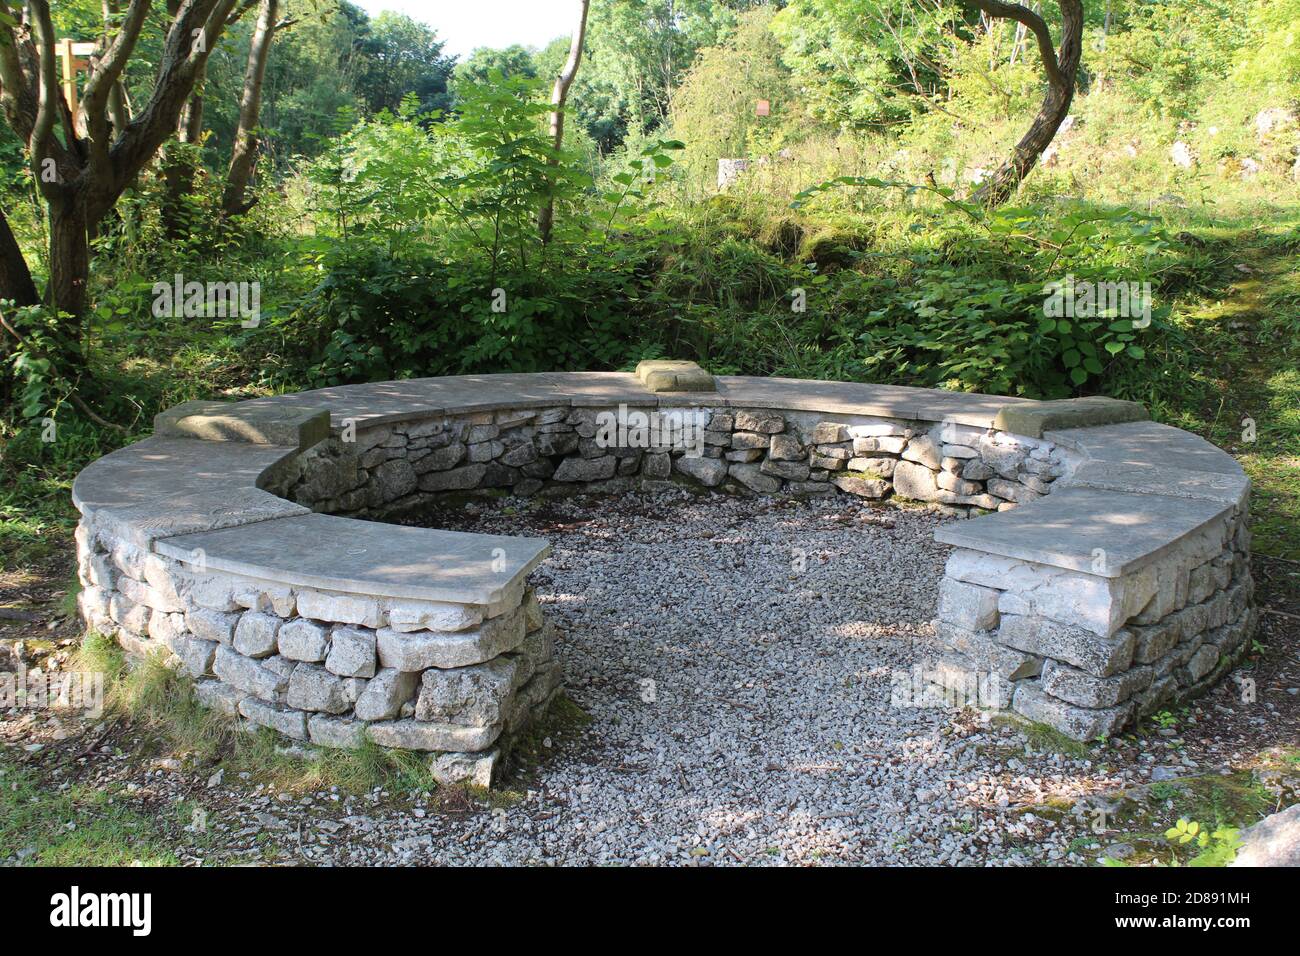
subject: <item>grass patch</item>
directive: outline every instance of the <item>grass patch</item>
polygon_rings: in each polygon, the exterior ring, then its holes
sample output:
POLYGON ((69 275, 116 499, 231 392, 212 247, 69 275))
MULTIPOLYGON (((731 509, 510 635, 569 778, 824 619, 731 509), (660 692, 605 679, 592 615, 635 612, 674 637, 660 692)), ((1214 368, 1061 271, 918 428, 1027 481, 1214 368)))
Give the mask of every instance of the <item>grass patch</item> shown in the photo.
POLYGON ((268 729, 241 729, 232 719, 203 707, 193 692, 193 682, 184 674, 166 667, 157 657, 127 664, 121 649, 106 636, 88 634, 77 656, 77 669, 101 671, 106 675, 106 714, 129 721, 134 731, 144 735, 142 751, 153 757, 167 753, 199 766, 225 769, 227 776, 247 773, 249 781, 294 794, 336 788, 345 793, 361 794, 379 787, 395 792, 426 791, 436 787, 423 754, 385 749, 368 741, 355 751, 291 744, 268 729))
POLYGON ((59 790, 40 780, 34 772, 0 756, 0 845, 9 853, 18 854, 21 865, 61 866, 123 866, 127 865, 170 866, 180 862, 171 848, 175 841, 167 832, 185 823, 175 813, 144 813, 118 802, 114 794, 93 786, 73 785, 59 790))

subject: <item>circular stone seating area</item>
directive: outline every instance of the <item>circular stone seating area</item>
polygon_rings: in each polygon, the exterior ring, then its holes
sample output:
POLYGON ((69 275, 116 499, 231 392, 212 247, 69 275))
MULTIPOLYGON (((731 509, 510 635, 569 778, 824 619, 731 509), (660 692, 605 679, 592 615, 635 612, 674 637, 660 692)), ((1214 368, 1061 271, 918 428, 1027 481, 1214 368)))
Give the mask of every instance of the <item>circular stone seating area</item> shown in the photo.
POLYGON ((1249 644, 1254 622, 1246 520, 1249 482, 1233 458, 1191 434, 1148 421, 1139 406, 1103 399, 1048 402, 888 386, 706 375, 696 367, 668 363, 628 373, 549 373, 451 377, 340 387, 236 403, 188 402, 157 416, 154 436, 94 461, 74 482, 82 614, 88 626, 116 638, 130 655, 163 654, 195 678, 198 697, 213 709, 318 745, 351 748, 367 738, 382 746, 428 751, 439 781, 490 783, 512 739, 547 707, 561 687, 553 630, 526 582, 549 551, 546 541, 397 526, 371 520, 421 508, 444 493, 619 491, 676 481, 743 494, 892 496, 927 502, 955 518, 935 535, 952 548, 934 622, 944 653, 924 666, 924 680, 954 701, 1010 710, 1081 740, 1096 738, 1206 689, 1231 669, 1249 644))

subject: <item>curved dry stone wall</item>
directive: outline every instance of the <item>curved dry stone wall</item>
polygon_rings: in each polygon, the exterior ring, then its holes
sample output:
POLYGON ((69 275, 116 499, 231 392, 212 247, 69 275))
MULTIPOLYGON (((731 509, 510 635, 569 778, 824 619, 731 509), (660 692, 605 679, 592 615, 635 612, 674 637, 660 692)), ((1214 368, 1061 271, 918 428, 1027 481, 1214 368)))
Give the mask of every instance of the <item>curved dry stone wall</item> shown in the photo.
POLYGON ((428 752, 438 781, 490 784, 519 733, 561 692, 554 626, 546 623, 526 578, 549 551, 542 541, 404 527, 369 521, 423 508, 442 495, 612 493, 674 482, 735 493, 798 496, 840 494, 921 501, 956 518, 935 534, 952 547, 934 625, 944 652, 894 683, 896 706, 969 705, 1012 710, 1082 740, 1113 733, 1138 717, 1198 694, 1228 672, 1248 647, 1254 623, 1246 518, 1249 483, 1231 458, 1191 435, 1146 421, 1131 405, 1094 400, 1048 403, 886 387, 754 379, 719 379, 675 363, 657 374, 672 388, 705 389, 669 397, 620 373, 436 379, 343 388, 243 403, 188 403, 158 417, 156 435, 87 467, 75 483, 82 613, 90 627, 115 637, 132 656, 157 654, 191 674, 202 702, 240 720, 323 746, 354 747, 363 742, 428 752))
POLYGON ((381 517, 426 506, 442 493, 499 490, 525 496, 581 490, 615 492, 672 481, 741 493, 815 495, 841 492, 872 499, 897 497, 930 503, 954 517, 1008 509, 1050 493, 1052 481, 1066 472, 1066 458, 1048 442, 970 426, 856 416, 832 420, 817 414, 755 409, 618 407, 507 409, 358 429, 317 445, 298 459, 296 471, 278 489, 286 497, 320 512, 381 517))
POLYGON ((554 657, 555 628, 544 620, 532 590, 520 587, 492 606, 373 597, 272 584, 253 578, 205 570, 143 550, 83 523, 78 530, 82 612, 91 629, 115 636, 124 649, 135 658, 162 652, 195 679, 196 696, 208 707, 294 738, 329 747, 356 747, 366 738, 382 746, 437 752, 431 766, 439 781, 490 784, 505 742, 546 709, 562 685, 554 657))

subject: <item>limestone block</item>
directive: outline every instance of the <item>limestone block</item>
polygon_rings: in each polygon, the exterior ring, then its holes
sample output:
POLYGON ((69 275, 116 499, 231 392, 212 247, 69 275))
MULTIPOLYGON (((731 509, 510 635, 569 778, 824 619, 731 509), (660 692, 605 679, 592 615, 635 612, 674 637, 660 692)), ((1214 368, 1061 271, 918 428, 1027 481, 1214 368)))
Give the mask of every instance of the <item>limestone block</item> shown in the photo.
POLYGON ((376 721, 389 720, 399 715, 402 705, 410 701, 420 681, 420 673, 400 671, 394 668, 383 668, 366 685, 365 689, 356 700, 354 711, 356 717, 363 721, 376 721))
POLYGON ((376 674, 376 632, 369 629, 339 625, 332 630, 330 640, 330 649, 325 661, 325 668, 337 676, 370 678, 376 674))
POLYGON ((990 478, 986 485, 988 492, 1006 500, 1021 504, 1030 502, 1042 497, 1040 493, 1016 481, 999 478, 990 478))
POLYGON ((198 575, 191 578, 189 590, 189 600, 198 607, 221 612, 232 612, 242 608, 234 599, 236 583, 235 579, 222 575, 198 575))
POLYGON ((229 717, 238 717, 238 704, 247 695, 238 689, 219 680, 197 680, 194 686, 195 696, 203 706, 229 717))
POLYGON ((379 602, 370 597, 304 589, 298 592, 298 613, 303 617, 326 622, 356 625, 375 629, 381 625, 383 617, 379 602))
POLYGON ((430 723, 409 719, 370 723, 366 732, 370 739, 381 746, 423 751, 475 752, 485 750, 501 735, 501 726, 477 727, 430 723))
POLYGON ((298 618, 282 624, 277 635, 278 648, 280 655, 291 660, 315 663, 323 661, 328 653, 329 645, 329 633, 326 627, 306 619, 298 618))
POLYGON ((611 455, 603 455, 602 457, 589 459, 575 458, 566 458, 561 462, 554 475, 554 480, 564 482, 586 482, 604 480, 613 477, 617 464, 617 459, 611 455))
POLYGON ((147 633, 149 621, 152 611, 148 606, 131 601, 118 591, 109 597, 109 611, 111 619, 127 631, 136 635, 143 635, 147 633))
POLYGON ((982 491, 980 483, 966 480, 948 471, 943 471, 937 475, 936 480, 938 487, 960 496, 969 496, 978 494, 982 491))
POLYGON ((316 713, 308 716, 307 720, 308 738, 315 745, 337 749, 356 749, 365 742, 367 723, 345 717, 332 717, 316 713))
POLYGON ((893 486, 896 495, 908 499, 951 504, 955 503, 957 496, 951 492, 937 487, 936 473, 925 465, 910 460, 899 461, 893 474, 893 486))
POLYGON ((994 674, 1005 680, 1016 681, 1037 676, 1041 672, 1042 663, 1037 657, 1003 646, 995 640, 992 631, 977 631, 940 621, 935 622, 936 634, 944 646, 960 655, 975 670, 981 673, 994 674))
POLYGON ((753 432, 736 432, 731 437, 731 448, 738 450, 759 450, 764 451, 770 447, 770 436, 765 434, 753 432))
POLYGON ((1214 669, 1220 658, 1220 650, 1216 645, 1207 643, 1198 648, 1187 661, 1185 665, 1176 672, 1179 682, 1185 686, 1193 684, 1208 674, 1214 669))
POLYGON ((503 465, 511 467, 521 467, 537 460, 538 456, 537 450, 531 442, 526 442, 508 449, 501 455, 500 460, 503 465))
POLYGON ((847 440, 850 436, 848 427, 842 424, 829 422, 821 422, 816 425, 812 431, 811 440, 812 444, 831 444, 847 440))
POLYGON ((1146 666, 1137 666, 1107 678, 1099 678, 1055 661, 1049 660, 1044 663, 1042 674, 1042 690, 1054 697, 1079 706, 1090 708, 1103 708, 1116 706, 1151 685, 1154 675, 1153 668, 1146 666))
POLYGON ((295 601, 292 589, 285 586, 242 580, 236 583, 233 596, 236 603, 244 608, 264 613, 274 614, 282 618, 292 616, 294 612, 295 601))
POLYGON ((770 458, 778 460, 796 461, 804 459, 806 455, 803 445, 794 436, 786 434, 777 434, 771 436, 769 444, 768 454, 770 458))
POLYGON ((945 577, 940 584, 939 592, 938 615, 941 620, 971 630, 991 630, 997 627, 999 619, 998 603, 999 593, 994 589, 968 583, 945 577))
POLYGON ((1128 668, 1132 661, 1136 641, 1133 632, 1122 630, 1109 637, 1099 635, 1082 627, 1053 621, 1034 616, 1003 614, 997 634, 998 643, 1040 656, 1048 657, 1071 664, 1095 676, 1106 677, 1128 668))
POLYGON ((522 604, 525 625, 527 633, 531 633, 543 627, 546 622, 534 588, 527 588, 522 604))
POLYGON ((421 630, 446 631, 461 631, 478 626, 483 620, 483 609, 478 606, 443 602, 399 601, 393 600, 388 603, 388 626, 394 630, 405 633, 421 630))
POLYGON ((292 738, 301 740, 307 738, 307 715, 302 711, 288 709, 248 696, 239 702, 239 714, 251 723, 261 726, 267 727, 292 738))
POLYGON ((315 664, 301 663, 293 671, 288 681, 286 702, 289 707, 299 710, 335 714, 343 713, 349 709, 350 703, 345 692, 344 683, 340 677, 315 664))
POLYGON ((396 500, 416 490, 418 479, 414 469, 408 461, 402 458, 397 458, 379 465, 371 474, 370 487, 376 500, 384 503, 396 500))
POLYGON ((499 657, 484 663, 462 668, 444 669, 432 668, 423 672, 415 714, 416 720, 478 727, 485 727, 502 723, 506 699, 521 685, 519 664, 511 657, 499 657))
POLYGON ((751 463, 746 464, 737 463, 730 466, 729 473, 733 479, 753 491, 760 494, 771 494, 779 491, 782 483, 779 478, 763 474, 759 465, 751 463))
POLYGON ((1134 633, 1136 640, 1134 659, 1138 664, 1151 664, 1163 657, 1181 640, 1184 619, 1176 615, 1172 615, 1153 625, 1132 625, 1129 629, 1134 633))
POLYGON ((898 463, 897 459, 881 457, 855 457, 848 460, 847 467, 850 471, 870 474, 884 478, 890 478, 895 472, 898 463))
POLYGON ((913 429, 905 423, 894 421, 878 421, 868 423, 849 425, 848 432, 853 439, 887 437, 901 437, 905 439, 913 435, 913 429))
POLYGON ((423 671, 430 667, 451 668, 481 663, 519 647, 526 634, 524 615, 521 608, 513 612, 489 619, 476 629, 462 632, 427 632, 401 633, 388 628, 379 630, 377 638, 379 658, 383 667, 410 672, 423 671))
POLYGON ((246 657, 255 658, 266 658, 277 652, 277 636, 282 620, 277 616, 249 610, 242 615, 235 629, 233 640, 234 649, 246 657))
POLYGON ((1031 721, 1046 723, 1067 736, 1077 740, 1092 740, 1113 734, 1124 726, 1132 716, 1135 707, 1131 702, 1114 707, 1093 709, 1078 707, 1056 699, 1027 683, 1022 683, 1016 687, 1012 705, 1014 710, 1031 721))
POLYGON ((212 668, 217 648, 221 645, 214 641, 203 640, 190 638, 184 640, 177 652, 185 671, 192 677, 197 679, 212 674, 212 668))
POLYGON ((1158 676, 1146 690, 1137 694, 1134 699, 1136 715, 1140 717, 1148 716, 1163 708, 1176 698, 1178 690, 1178 681, 1172 676, 1158 676))
POLYGON ((919 464, 932 471, 940 470, 942 456, 940 448, 933 439, 926 435, 919 435, 911 439, 907 444, 902 453, 904 460, 919 464))
POLYGON ((793 481, 805 481, 809 478, 810 468, 808 464, 801 462, 780 461, 769 458, 759 466, 761 473, 771 476, 793 481))
POLYGON ((154 609, 150 616, 147 632, 151 639, 170 645, 173 640, 187 634, 184 615, 179 613, 168 613, 154 609))
POLYGON ((225 646, 219 646, 216 651, 213 664, 213 672, 223 682, 266 701, 282 700, 287 687, 288 675, 280 673, 225 646))
POLYGON ((487 472, 486 464, 477 463, 444 471, 424 473, 420 476, 418 486, 420 490, 432 493, 446 491, 467 490, 477 487, 483 480, 487 472))
POLYGON ((1124 596, 1128 579, 1105 578, 1079 572, 1061 570, 1056 574, 1043 576, 1040 582, 1027 586, 1023 582, 1002 594, 998 607, 1003 613, 1038 616, 1063 623, 1077 625, 1103 636, 1110 635, 1119 629, 1129 617, 1124 596))
POLYGON ((233 640, 234 631, 241 615, 223 612, 203 607, 196 607, 187 611, 185 616, 186 626, 197 638, 229 645, 233 640))
POLYGON ((785 430, 785 420, 781 413, 763 410, 742 411, 734 412, 734 426, 737 431, 744 432, 755 432, 769 435, 779 433, 785 430))
POLYGON ((499 750, 495 749, 478 754, 456 753, 444 753, 436 754, 430 758, 430 774, 439 785, 446 786, 468 784, 478 787, 487 788, 491 786, 499 761, 499 750))
POLYGON ((698 481, 707 487, 714 487, 720 484, 725 478, 728 472, 728 464, 720 459, 702 458, 695 458, 684 456, 675 459, 674 466, 678 471, 698 481))

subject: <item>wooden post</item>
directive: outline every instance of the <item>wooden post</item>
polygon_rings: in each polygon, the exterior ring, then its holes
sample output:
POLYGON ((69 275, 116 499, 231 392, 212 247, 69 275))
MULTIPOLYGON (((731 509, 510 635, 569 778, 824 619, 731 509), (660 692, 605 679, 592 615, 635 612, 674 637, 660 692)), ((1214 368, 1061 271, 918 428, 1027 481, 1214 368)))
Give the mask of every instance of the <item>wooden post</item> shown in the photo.
POLYGON ((72 49, 72 40, 68 39, 59 40, 58 48, 62 66, 64 93, 65 99, 71 112, 75 115, 77 110, 76 64, 72 49))
POLYGON ((78 106, 76 76, 79 69, 89 69, 90 63, 89 57, 94 53, 96 47, 95 43, 75 42, 69 38, 57 41, 57 54, 61 62, 64 94, 69 109, 75 116, 78 106))

